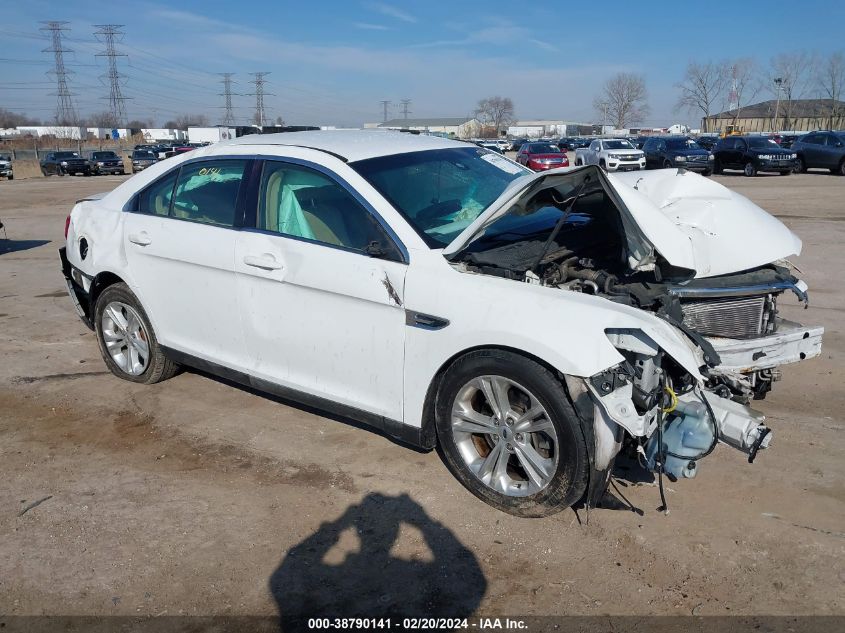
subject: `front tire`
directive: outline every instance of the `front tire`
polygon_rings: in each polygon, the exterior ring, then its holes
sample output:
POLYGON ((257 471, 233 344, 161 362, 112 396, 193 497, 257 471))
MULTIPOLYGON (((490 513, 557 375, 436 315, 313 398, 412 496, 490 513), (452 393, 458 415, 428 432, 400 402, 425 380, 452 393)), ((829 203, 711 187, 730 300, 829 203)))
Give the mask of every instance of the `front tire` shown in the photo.
POLYGON ((606 172, 607 170, 607 168, 606 163, 604 159, 599 160, 599 164, 600 168, 606 172))
POLYGON ((107 366, 112 373, 122 379, 137 383, 152 384, 168 379, 177 373, 178 365, 166 357, 160 347, 147 315, 137 298, 125 283, 116 283, 106 288, 99 296, 95 304, 94 319, 97 338, 101 354, 107 366))
POLYGON ((750 161, 745 164, 743 172, 746 177, 753 177, 757 175, 757 169, 755 165, 750 161))
POLYGON ((836 173, 841 176, 845 176, 845 158, 843 158, 840 162, 838 168, 834 173, 836 173))
POLYGON ((435 409, 439 451, 446 465, 460 483, 481 500, 507 513, 523 517, 541 517, 556 513, 572 505, 582 497, 588 483, 589 463, 586 442, 578 418, 558 377, 539 363, 517 354, 501 350, 480 350, 461 357, 445 373, 438 392, 435 409))

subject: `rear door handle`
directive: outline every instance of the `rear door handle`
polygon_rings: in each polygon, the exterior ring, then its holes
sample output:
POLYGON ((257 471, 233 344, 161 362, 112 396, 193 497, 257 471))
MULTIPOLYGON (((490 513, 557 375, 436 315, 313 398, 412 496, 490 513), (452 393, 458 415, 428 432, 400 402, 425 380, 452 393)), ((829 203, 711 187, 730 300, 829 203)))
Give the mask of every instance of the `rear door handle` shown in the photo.
POLYGON ((278 270, 283 268, 282 264, 277 261, 270 255, 255 256, 253 255, 248 255, 243 258, 244 264, 265 270, 278 270))
POLYGON ((139 234, 131 234, 128 236, 128 240, 133 243, 142 246, 146 246, 151 244, 152 240, 144 231, 139 234))

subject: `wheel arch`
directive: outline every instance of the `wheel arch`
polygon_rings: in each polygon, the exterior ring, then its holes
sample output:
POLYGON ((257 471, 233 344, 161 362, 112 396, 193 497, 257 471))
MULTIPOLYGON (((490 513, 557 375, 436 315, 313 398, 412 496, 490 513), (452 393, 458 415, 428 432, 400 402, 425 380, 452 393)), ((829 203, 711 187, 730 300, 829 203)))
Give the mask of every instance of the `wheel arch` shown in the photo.
POLYGON ((479 344, 462 350, 454 354, 442 363, 437 370, 428 385, 423 403, 421 437, 424 448, 431 449, 435 448, 437 444, 437 438, 435 420, 435 410, 437 397, 443 377, 450 367, 461 358, 471 353, 482 351, 503 351, 515 354, 531 360, 543 366, 555 375, 560 381, 570 400, 570 404, 578 411, 572 398, 566 379, 566 375, 548 361, 534 354, 518 348, 499 344, 479 344))
POLYGON ((116 273, 109 271, 102 271, 93 278, 89 292, 89 298, 93 317, 93 311, 97 300, 101 293, 108 287, 118 283, 128 283, 116 273))

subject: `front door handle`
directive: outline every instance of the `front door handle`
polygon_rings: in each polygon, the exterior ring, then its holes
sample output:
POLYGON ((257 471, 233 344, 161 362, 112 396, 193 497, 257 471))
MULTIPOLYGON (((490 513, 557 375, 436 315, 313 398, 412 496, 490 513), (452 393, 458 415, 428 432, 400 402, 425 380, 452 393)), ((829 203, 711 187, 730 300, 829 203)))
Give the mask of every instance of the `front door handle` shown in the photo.
POLYGON ((255 256, 251 255, 247 255, 243 259, 244 264, 254 267, 266 270, 278 270, 282 268, 282 264, 278 262, 270 255, 255 256))
POLYGON ((145 246, 150 245, 152 241, 150 237, 144 231, 139 234, 131 234, 128 236, 128 240, 133 243, 141 246, 145 246))

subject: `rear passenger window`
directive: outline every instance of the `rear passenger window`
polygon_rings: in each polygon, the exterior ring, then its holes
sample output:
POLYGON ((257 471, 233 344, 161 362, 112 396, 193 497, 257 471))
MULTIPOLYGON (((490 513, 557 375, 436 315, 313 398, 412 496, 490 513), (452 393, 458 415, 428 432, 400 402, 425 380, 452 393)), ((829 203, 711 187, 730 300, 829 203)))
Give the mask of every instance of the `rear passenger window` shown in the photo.
POLYGON ((177 171, 175 171, 156 182, 143 191, 139 196, 138 208, 136 209, 141 213, 152 214, 164 216, 169 215, 171 199, 176 179, 177 171))
POLYGON ((173 198, 171 214, 175 218, 222 226, 235 226, 238 195, 247 161, 235 159, 193 163, 183 166, 180 171, 173 198))
POLYGON ((364 207, 343 187, 327 176, 314 170, 289 164, 268 161, 264 167, 260 192, 257 228, 289 236, 373 254, 375 249, 380 250, 380 256, 395 261, 402 261, 393 241, 385 232, 371 213, 364 207))

